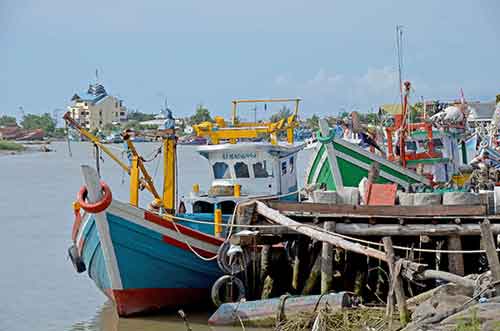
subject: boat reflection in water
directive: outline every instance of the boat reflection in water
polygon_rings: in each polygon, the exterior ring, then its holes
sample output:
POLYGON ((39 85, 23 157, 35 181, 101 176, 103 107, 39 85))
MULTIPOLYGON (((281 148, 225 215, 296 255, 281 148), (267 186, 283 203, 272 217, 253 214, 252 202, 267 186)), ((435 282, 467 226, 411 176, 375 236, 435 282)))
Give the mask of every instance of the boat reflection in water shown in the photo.
MULTIPOLYGON (((161 331, 169 330, 176 331, 186 331, 187 327, 177 313, 173 312, 167 314, 161 315, 139 316, 131 318, 120 318, 117 314, 112 302, 107 301, 96 314, 94 317, 87 321, 78 322, 72 325, 69 329, 71 331, 134 331, 138 330, 157 331, 161 331)), ((207 321, 210 315, 210 312, 193 312, 195 313, 186 312, 188 319, 189 325, 193 331, 223 330, 230 331, 239 329, 237 328, 212 328, 207 325, 207 321)))
MULTIPOLYGON (((189 329, 184 322, 176 312, 167 313, 160 315, 138 316, 130 318, 119 317, 111 301, 107 301, 96 314, 95 316, 88 321, 78 322, 72 325, 68 331, 135 331, 139 330, 150 331, 185 331, 189 329)), ((208 326, 207 322, 211 312, 205 311, 190 312, 186 311, 189 325, 192 331, 242 331, 241 326, 230 327, 224 326, 208 326)), ((252 328, 252 331, 269 331, 269 329, 259 328, 252 328)))

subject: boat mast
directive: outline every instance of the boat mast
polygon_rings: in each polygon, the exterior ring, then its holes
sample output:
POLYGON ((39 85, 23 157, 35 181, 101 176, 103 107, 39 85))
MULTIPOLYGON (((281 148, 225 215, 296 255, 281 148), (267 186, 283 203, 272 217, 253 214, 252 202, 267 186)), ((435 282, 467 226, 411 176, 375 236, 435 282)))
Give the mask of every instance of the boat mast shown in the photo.
POLYGON ((400 94, 400 101, 402 108, 404 103, 403 98, 403 85, 402 78, 403 56, 403 26, 401 25, 396 25, 396 41, 397 55, 398 77, 399 86, 400 94))

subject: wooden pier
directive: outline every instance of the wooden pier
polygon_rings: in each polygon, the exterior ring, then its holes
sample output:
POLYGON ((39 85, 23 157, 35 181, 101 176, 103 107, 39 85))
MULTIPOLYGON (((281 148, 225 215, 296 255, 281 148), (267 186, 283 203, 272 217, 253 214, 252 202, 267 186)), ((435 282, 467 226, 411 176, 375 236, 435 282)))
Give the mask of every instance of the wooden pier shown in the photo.
POLYGON ((363 302, 373 304, 387 302, 391 308, 394 294, 403 326, 409 319, 405 298, 414 296, 440 284, 441 281, 450 282, 472 289, 475 282, 461 276, 473 273, 481 273, 491 267, 495 279, 500 279, 500 270, 494 237, 500 233, 500 215, 489 215, 487 205, 383 206, 285 202, 256 200, 240 204, 235 215, 233 233, 229 242, 251 253, 252 258, 247 267, 246 282, 253 278, 253 286, 247 295, 249 300, 280 296, 285 293, 306 295, 342 291, 354 292, 363 302))

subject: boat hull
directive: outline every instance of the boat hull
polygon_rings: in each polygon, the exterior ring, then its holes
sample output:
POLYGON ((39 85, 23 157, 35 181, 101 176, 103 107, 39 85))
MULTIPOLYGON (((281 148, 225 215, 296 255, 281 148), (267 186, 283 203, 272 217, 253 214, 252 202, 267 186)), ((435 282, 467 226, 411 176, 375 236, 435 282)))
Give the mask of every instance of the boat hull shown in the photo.
POLYGON ((324 184, 328 190, 336 190, 336 185, 334 179, 337 175, 343 186, 352 187, 357 187, 359 183, 363 178, 368 176, 368 172, 372 163, 376 162, 380 164, 380 175, 376 183, 395 183, 404 188, 408 188, 409 185, 415 183, 422 183, 429 185, 428 179, 370 152, 366 151, 362 148, 358 146, 341 139, 334 139, 331 144, 335 161, 336 168, 332 169, 330 165, 328 152, 324 144, 317 148, 311 162, 306 174, 306 180, 307 184, 324 184))
POLYGON ((174 309, 209 302, 209 288, 222 274, 215 261, 206 261, 202 259, 214 257, 222 241, 210 235, 190 228, 180 223, 174 224, 156 214, 115 201, 109 207, 104 213, 89 216, 81 225, 77 237, 77 248, 86 266, 89 275, 99 289, 115 303, 118 314, 123 316, 163 309, 174 309))

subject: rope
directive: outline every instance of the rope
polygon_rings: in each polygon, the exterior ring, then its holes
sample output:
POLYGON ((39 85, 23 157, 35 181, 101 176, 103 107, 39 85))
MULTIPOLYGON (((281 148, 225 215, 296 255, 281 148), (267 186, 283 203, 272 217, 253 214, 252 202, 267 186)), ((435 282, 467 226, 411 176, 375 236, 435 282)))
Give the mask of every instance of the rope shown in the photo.
MULTIPOLYGON (((476 254, 485 253, 485 250, 454 250, 432 249, 418 248, 394 245, 394 249, 409 251, 429 253, 458 254, 476 254)), ((353 237, 334 232, 329 231, 317 226, 305 224, 294 226, 288 226, 296 230, 301 227, 308 227, 334 236, 364 244, 382 247, 382 243, 367 240, 353 237)), ((230 219, 230 223, 220 225, 224 227, 230 228, 227 238, 231 236, 233 228, 237 227, 240 228, 253 228, 257 229, 262 228, 262 229, 269 228, 283 228, 287 226, 276 224, 259 225, 243 224, 234 225, 233 221, 235 218, 235 213, 239 204, 239 202, 235 208, 232 216, 230 219)), ((197 220, 166 214, 164 216, 182 221, 200 224, 214 225, 216 222, 197 220)), ((286 195, 295 194, 300 191, 284 194, 286 195)), ((500 252, 500 247, 496 250, 500 252)))
MULTIPOLYGON (((432 253, 436 253, 453 254, 453 253, 460 254, 472 254, 485 253, 485 250, 450 250, 432 249, 414 248, 403 246, 398 246, 396 244, 393 248, 406 251, 412 251, 432 253)), ((320 227, 315 226, 311 225, 302 225, 307 227, 313 228, 319 231, 345 239, 362 243, 369 245, 373 245, 381 247, 383 246, 383 244, 367 240, 356 238, 350 236, 344 235, 326 230, 320 227)), ((499 247, 496 251, 500 251, 499 247)))
POLYGON ((181 236, 183 241, 193 254, 195 255, 202 260, 207 262, 215 260, 217 258, 218 254, 216 254, 212 257, 210 258, 206 258, 202 256, 192 248, 192 247, 184 237, 184 234, 181 233, 177 226, 175 222, 172 222, 173 225, 176 230, 181 236))
MULTIPOLYGON (((220 224, 225 227, 229 227, 229 232, 224 241, 227 242, 232 235, 232 231, 234 227, 250 228, 254 228, 258 227, 263 228, 268 228, 285 227, 282 225, 234 225, 234 222, 237 209, 241 201, 236 204, 233 213, 230 219, 231 224, 220 224)), ((199 258, 204 261, 208 262, 217 259, 218 255, 219 254, 215 254, 212 258, 206 258, 202 256, 197 252, 194 249, 184 237, 184 234, 181 233, 177 226, 175 222, 172 222, 176 231, 181 235, 183 241, 192 253, 199 258)), ((194 220, 173 215, 169 214, 163 214, 162 216, 176 220, 179 220, 193 223, 214 225, 216 222, 194 220)), ((296 194, 300 192, 298 189, 297 191, 275 196, 262 196, 266 199, 278 198, 291 195, 296 194)))

